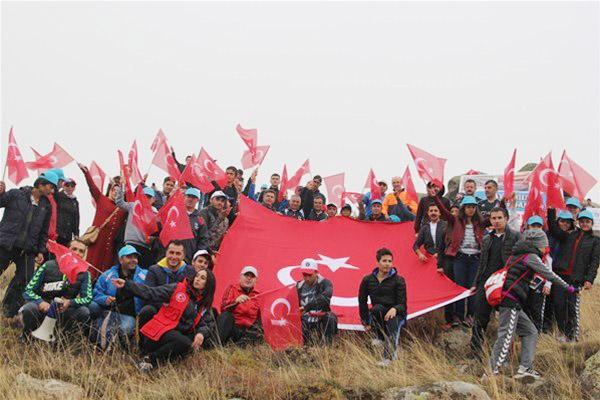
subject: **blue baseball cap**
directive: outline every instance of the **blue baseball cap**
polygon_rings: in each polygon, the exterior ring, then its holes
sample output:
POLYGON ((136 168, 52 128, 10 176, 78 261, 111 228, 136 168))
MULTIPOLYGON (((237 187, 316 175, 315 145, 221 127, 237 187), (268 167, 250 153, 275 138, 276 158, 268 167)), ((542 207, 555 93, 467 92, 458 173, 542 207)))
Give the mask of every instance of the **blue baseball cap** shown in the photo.
POLYGON ((573 216, 570 211, 566 211, 562 210, 564 211, 560 211, 558 215, 558 219, 569 220, 574 220, 573 216))
POLYGON ((380 199, 374 199, 376 200, 372 200, 371 203, 371 204, 375 204, 377 203, 382 204, 382 200, 380 199))
POLYGON ((396 215, 390 215, 389 218, 391 222, 395 222, 396 223, 401 222, 400 218, 396 215))
POLYGON ((587 210, 580 211, 577 217, 579 219, 585 218, 589 219, 593 221, 593 215, 591 211, 587 210))
POLYGON ((130 255, 135 254, 139 255, 139 252, 131 245, 125 245, 119 250, 118 255, 119 258, 122 257, 130 255))
POLYGON ((477 200, 472 196, 465 196, 462 200, 460 204, 461 208, 462 206, 473 205, 477 205, 477 200))
POLYGON ((143 189, 143 193, 147 196, 154 197, 155 195, 155 191, 150 187, 144 187, 143 189))
POLYGON ((59 168, 53 168, 55 169, 50 169, 45 172, 51 172, 55 174, 58 178, 60 180, 66 181, 66 178, 63 170, 59 168))
POLYGON ((571 206, 579 208, 581 208, 581 204, 579 200, 578 199, 574 197, 570 197, 566 202, 566 206, 571 206))
POLYGON ((59 181, 59 178, 56 173, 49 171, 47 171, 43 173, 38 177, 54 185, 55 186, 57 186, 59 181))
POLYGON ((541 226, 543 225, 543 220, 540 216, 534 215, 535 216, 531 216, 527 221, 527 225, 531 225, 538 224, 541 226))
POLYGON ((195 197, 199 199, 201 196, 201 194, 199 190, 195 188, 191 187, 193 188, 189 188, 185 191, 185 195, 187 196, 191 196, 195 197))

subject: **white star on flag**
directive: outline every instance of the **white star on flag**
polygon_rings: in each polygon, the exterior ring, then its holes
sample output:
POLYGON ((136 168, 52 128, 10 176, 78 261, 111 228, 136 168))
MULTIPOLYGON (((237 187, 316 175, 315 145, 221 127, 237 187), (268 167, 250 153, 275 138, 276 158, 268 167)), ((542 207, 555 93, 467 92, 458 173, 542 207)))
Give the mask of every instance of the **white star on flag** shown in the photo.
POLYGON ((169 222, 170 227, 174 228, 177 225, 175 221, 170 221, 170 224, 169 222))
POLYGON ((336 272, 338 269, 342 268, 358 270, 358 267, 346 264, 347 260, 351 257, 332 258, 318 254, 321 260, 316 260, 318 264, 322 264, 327 266, 332 272, 336 272))

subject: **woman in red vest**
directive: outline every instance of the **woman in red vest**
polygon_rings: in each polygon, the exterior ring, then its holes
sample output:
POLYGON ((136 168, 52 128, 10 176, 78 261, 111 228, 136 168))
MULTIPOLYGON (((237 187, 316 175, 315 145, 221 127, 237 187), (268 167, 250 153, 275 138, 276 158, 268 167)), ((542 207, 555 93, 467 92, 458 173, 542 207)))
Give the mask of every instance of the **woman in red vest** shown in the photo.
POLYGON ((215 331, 215 319, 211 309, 216 283, 213 273, 209 270, 203 270, 196 273, 195 277, 190 277, 178 283, 173 283, 155 287, 151 287, 130 280, 114 279, 113 282, 117 288, 124 288, 145 301, 152 303, 165 303, 156 315, 140 329, 142 350, 146 355, 138 364, 138 368, 143 372, 148 372, 160 362, 170 361, 186 356, 193 350, 197 350, 207 346, 210 337, 215 331))
MULTIPOLYGON (((93 226, 101 228, 96 241, 89 245, 86 261, 101 271, 104 271, 114 265, 115 249, 115 240, 125 220, 125 212, 117 207, 114 202, 117 186, 112 182, 108 185, 107 195, 104 195, 96 185, 87 167, 81 164, 78 164, 84 175, 92 197, 96 204, 96 212, 92 224, 93 226)), ((98 273, 95 269, 90 270, 93 279, 97 278, 98 273)))

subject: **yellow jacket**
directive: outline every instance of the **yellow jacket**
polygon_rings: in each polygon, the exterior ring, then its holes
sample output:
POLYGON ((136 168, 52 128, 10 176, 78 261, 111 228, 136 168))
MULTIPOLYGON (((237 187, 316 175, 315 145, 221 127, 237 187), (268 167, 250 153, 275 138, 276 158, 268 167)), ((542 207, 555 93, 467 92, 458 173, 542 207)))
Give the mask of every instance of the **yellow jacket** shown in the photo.
MULTIPOLYGON (((415 201, 408 199, 407 191, 402 191, 398 196, 404 205, 408 207, 413 214, 416 214, 418 205, 415 201)), ((397 204, 396 194, 392 192, 386 195, 383 201, 382 206, 382 210, 385 215, 388 215, 388 208, 392 206, 397 204)))

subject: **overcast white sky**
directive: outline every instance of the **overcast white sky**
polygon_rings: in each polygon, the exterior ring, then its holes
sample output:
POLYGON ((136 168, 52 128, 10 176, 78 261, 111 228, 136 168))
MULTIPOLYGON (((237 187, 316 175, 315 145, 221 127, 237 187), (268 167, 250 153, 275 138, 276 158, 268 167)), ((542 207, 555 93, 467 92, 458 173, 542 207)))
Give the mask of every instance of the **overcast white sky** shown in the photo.
MULTIPOLYGON (((259 180, 264 183, 271 172, 280 172, 285 161, 292 172, 308 157, 314 172, 326 176, 345 171, 347 190, 360 191, 371 166, 380 180, 401 174, 408 163, 417 175, 405 143, 410 143, 447 158, 446 178, 472 169, 501 174, 514 147, 518 147, 517 165, 536 160, 551 150, 557 165, 563 148, 588 171, 599 177, 599 58, 598 3, 370 3, 24 3, 2 2, 1 32, 2 58, 1 137, 3 161, 8 131, 12 124, 25 159, 33 159, 29 144, 45 154, 56 140, 81 162, 97 161, 112 176, 118 171, 116 148, 127 150, 135 138, 138 142, 143 173, 150 161, 149 145, 161 126, 181 158, 203 146, 223 166, 238 163, 245 146, 234 131, 236 123, 259 129, 259 143, 272 145, 259 180)), ((82 230, 91 222, 92 211, 86 186, 78 187, 83 216, 82 230)), ((74 164, 66 168, 67 174, 84 183, 74 164)), ((153 166, 150 180, 158 181, 164 174, 153 166)), ((591 194, 598 201, 600 193, 598 184, 591 194)))

